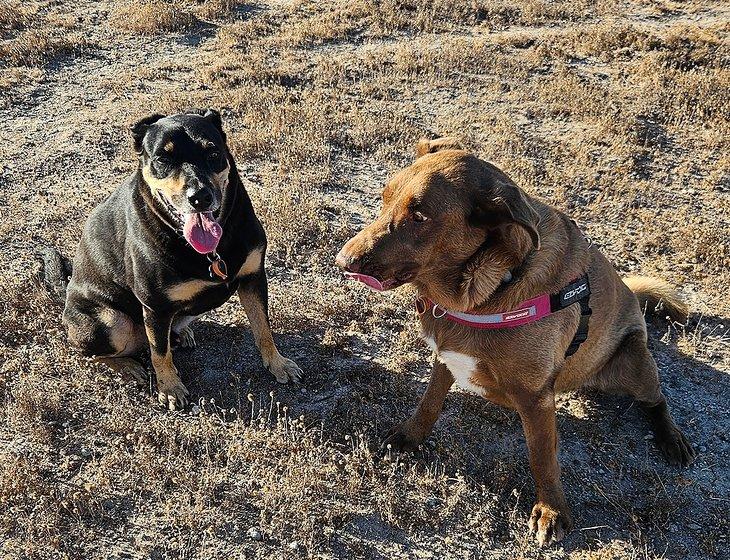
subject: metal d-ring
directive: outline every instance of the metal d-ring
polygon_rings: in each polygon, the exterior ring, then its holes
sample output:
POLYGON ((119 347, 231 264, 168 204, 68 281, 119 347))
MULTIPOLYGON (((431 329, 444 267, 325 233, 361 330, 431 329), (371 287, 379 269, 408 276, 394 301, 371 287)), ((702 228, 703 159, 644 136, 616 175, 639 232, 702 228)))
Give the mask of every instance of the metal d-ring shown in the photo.
POLYGON ((439 315, 436 315, 436 310, 440 308, 439 307, 438 304, 434 304, 434 306, 432 309, 432 315, 435 319, 439 319, 444 317, 447 313, 447 309, 442 309, 443 312, 439 315))

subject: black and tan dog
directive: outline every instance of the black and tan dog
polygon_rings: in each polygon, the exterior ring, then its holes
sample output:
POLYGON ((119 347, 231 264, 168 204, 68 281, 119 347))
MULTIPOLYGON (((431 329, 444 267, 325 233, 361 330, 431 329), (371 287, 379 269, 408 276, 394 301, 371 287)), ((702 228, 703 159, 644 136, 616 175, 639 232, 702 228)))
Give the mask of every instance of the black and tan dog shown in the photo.
POLYGON ((182 347, 195 345, 190 323, 198 316, 223 304, 236 291, 249 319, 264 365, 282 383, 301 378, 301 370, 294 362, 280 355, 273 341, 268 318, 267 280, 264 268, 266 237, 238 174, 233 157, 228 150, 219 112, 208 110, 166 116, 155 114, 137 122, 131 130, 139 161, 138 170, 92 211, 87 221, 74 261, 71 278, 66 286, 67 264, 52 248, 44 251, 46 282, 58 292, 66 294, 63 318, 72 344, 116 370, 125 371, 142 380, 146 375, 142 364, 133 357, 149 345, 156 378, 159 402, 172 409, 186 406, 188 393, 173 362, 172 348, 177 341, 182 347))
POLYGON ((641 307, 653 308, 662 299, 668 312, 679 317, 687 311, 673 289, 659 279, 637 277, 622 280, 599 250, 585 239, 574 223, 564 214, 524 193, 501 170, 461 149, 453 138, 419 142, 416 163, 396 174, 384 188, 382 215, 347 243, 337 257, 337 263, 352 276, 378 290, 391 289, 408 282, 417 287, 422 334, 436 355, 428 387, 412 417, 393 429, 386 443, 396 449, 418 446, 431 431, 454 380, 464 388, 518 412, 523 423, 531 467, 537 486, 537 499, 529 523, 540 545, 559 539, 573 525, 561 484, 557 452, 555 393, 589 387, 631 395, 643 405, 660 449, 672 464, 687 465, 696 453, 673 421, 659 383, 656 365, 647 348, 647 332, 641 307))

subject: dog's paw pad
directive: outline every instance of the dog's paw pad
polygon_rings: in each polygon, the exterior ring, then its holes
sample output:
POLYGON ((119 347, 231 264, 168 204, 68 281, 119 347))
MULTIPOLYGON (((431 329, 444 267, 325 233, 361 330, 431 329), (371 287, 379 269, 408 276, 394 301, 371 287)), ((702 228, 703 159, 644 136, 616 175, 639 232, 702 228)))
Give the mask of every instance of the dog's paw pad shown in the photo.
POLYGON ((279 383, 285 384, 291 381, 300 382, 303 376, 303 372, 299 366, 293 361, 287 358, 281 357, 280 359, 271 364, 269 370, 274 376, 279 383))
POLYGON ((533 507, 529 523, 530 534, 533 535, 538 545, 543 547, 562 540, 572 527, 572 521, 569 514, 556 508, 549 506, 543 502, 539 502, 533 507))

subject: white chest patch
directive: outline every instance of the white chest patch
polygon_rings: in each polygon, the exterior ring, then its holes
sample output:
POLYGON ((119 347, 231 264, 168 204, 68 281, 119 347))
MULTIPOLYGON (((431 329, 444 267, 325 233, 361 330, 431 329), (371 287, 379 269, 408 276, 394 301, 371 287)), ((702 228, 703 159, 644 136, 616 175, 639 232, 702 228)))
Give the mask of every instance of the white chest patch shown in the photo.
POLYGON ((433 338, 429 337, 423 337, 428 346, 436 353, 437 359, 444 363, 454 377, 455 381, 461 388, 479 395, 483 395, 483 388, 473 383, 471 379, 476 369, 477 363, 477 359, 471 356, 461 353, 453 351, 440 351, 433 338))

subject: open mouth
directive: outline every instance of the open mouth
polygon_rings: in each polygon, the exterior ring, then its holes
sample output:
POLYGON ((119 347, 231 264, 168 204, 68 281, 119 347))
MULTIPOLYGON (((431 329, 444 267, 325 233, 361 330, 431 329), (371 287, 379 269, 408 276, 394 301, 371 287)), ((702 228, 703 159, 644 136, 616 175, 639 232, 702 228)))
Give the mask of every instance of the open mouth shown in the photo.
POLYGON ((199 253, 204 254, 215 252, 223 232, 221 225, 214 219, 213 212, 197 212, 181 214, 168 199, 164 195, 159 197, 163 203, 178 227, 182 229, 183 236, 193 249, 199 253))
POLYGON ((345 272, 346 277, 360 282, 364 284, 374 291, 386 291, 394 289, 410 281, 415 275, 412 273, 408 273, 382 281, 373 276, 357 273, 349 272, 345 272))
POLYGON ((162 194, 158 190, 157 195, 158 193, 157 199, 161 201, 163 205, 175 222, 175 223, 181 230, 183 226, 185 221, 182 214, 178 211, 176 207, 168 200, 166 196, 162 194))

